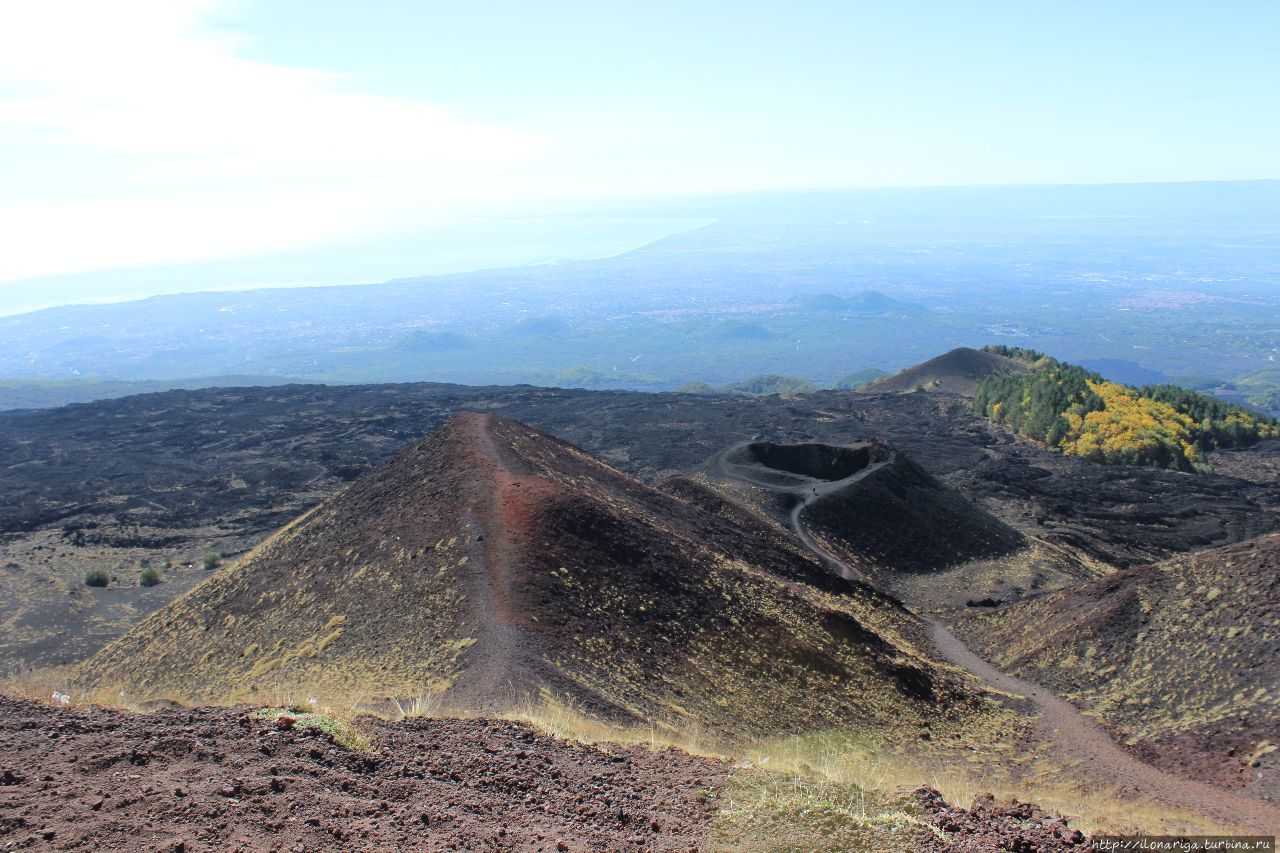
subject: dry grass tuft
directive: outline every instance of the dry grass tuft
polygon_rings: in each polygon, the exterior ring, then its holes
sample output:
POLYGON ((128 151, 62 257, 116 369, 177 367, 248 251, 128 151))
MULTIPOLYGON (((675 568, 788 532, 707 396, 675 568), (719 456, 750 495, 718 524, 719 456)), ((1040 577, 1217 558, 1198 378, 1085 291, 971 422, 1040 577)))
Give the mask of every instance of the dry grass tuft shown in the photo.
POLYGON ((654 751, 677 749, 691 754, 728 760, 735 756, 709 736, 705 729, 687 720, 681 721, 682 725, 666 721, 651 721, 649 725, 619 725, 592 717, 570 701, 559 698, 545 689, 536 697, 527 697, 501 716, 505 719, 527 723, 544 732, 561 739, 595 745, 614 744, 626 746, 638 746, 654 751))
POLYGON ((144 711, 143 707, 128 701, 122 693, 103 688, 84 690, 73 679, 73 673, 67 668, 44 668, 0 676, 0 694, 61 706, 83 709, 97 707, 134 711, 144 711))
POLYGON ((443 691, 436 691, 426 692, 414 698, 402 701, 398 698, 392 698, 391 702, 396 708, 394 719, 399 720, 418 718, 428 718, 444 716, 445 707, 443 691))
MULTIPOLYGON (((925 785, 938 789, 950 804, 968 807, 980 794, 993 793, 997 798, 1029 801, 1047 811, 1064 817, 1084 832, 1192 834, 1220 834, 1233 830, 1198 814, 1177 810, 1151 799, 1135 799, 1110 790, 1088 789, 1074 783, 1076 776, 1069 768, 1038 767, 1034 773, 1017 775, 1007 768, 975 768, 942 753, 926 758, 919 755, 888 750, 853 732, 828 732, 779 739, 758 744, 745 756, 755 767, 782 780, 793 778, 813 784, 850 788, 873 800, 925 785)), ((885 808, 893 801, 884 798, 885 808)))

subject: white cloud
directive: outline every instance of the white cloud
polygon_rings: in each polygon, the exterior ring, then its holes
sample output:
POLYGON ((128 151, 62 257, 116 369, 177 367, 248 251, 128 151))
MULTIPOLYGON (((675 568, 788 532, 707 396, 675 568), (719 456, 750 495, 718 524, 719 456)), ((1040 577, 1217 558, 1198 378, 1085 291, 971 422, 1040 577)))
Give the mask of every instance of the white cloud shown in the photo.
POLYGON ((466 206, 503 190, 505 176, 547 151, 549 140, 521 130, 468 120, 424 103, 357 91, 342 75, 253 61, 236 53, 237 37, 205 25, 219 4, 208 0, 42 0, 6 4, 0 14, 0 141, 27 161, 0 163, 0 180, 22 174, 70 175, 44 198, 32 193, 0 200, 0 223, 7 247, 0 259, 0 281, 41 274, 241 255, 355 237, 406 218, 466 206))

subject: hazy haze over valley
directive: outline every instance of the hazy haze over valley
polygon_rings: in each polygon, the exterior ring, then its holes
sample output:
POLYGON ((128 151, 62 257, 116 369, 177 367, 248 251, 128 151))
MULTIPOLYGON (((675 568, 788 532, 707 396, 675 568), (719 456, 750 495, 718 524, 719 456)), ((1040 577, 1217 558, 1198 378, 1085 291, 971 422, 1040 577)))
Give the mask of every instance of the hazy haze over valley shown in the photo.
POLYGON ((895 371, 953 346, 1012 342, 1051 351, 1128 382, 1176 380, 1280 409, 1276 304, 1280 121, 1264 104, 1278 83, 1266 34, 1277 12, 1263 3, 1232 19, 1198 7, 1169 14, 1157 4, 1033 10, 1005 4, 975 13, 926 2, 871 9, 820 2, 792 11, 769 5, 731 10, 663 3, 645 13, 586 14, 573 3, 550 3, 533 22, 519 4, 495 0, 486 13, 388 1, 374 13, 333 5, 233 0, 134 1, 118 9, 62 0, 13 8, 0 32, 4 204, 0 204, 0 406, 41 405, 157 387, 119 383, 447 381, 660 389, 701 382, 716 388, 770 374, 824 386, 895 371))
MULTIPOLYGON (((606 243, 609 230, 660 229, 675 223, 695 226, 611 257, 543 263, 353 287, 301 288, 163 296, 118 304, 72 306, 1 318, 0 375, 29 392, 34 384, 113 380, 232 384, 286 381, 507 383, 662 390, 697 381, 719 386, 763 374, 781 374, 829 387, 857 369, 895 371, 954 346, 1000 342, 1050 351, 1126 383, 1177 382, 1239 394, 1268 389, 1280 342, 1280 263, 1280 181, 1143 185, 804 191, 682 199, 637 205, 626 219, 519 220, 503 225, 512 233, 549 234, 590 220, 606 243)), ((39 400, 14 396, 12 406, 39 400)))

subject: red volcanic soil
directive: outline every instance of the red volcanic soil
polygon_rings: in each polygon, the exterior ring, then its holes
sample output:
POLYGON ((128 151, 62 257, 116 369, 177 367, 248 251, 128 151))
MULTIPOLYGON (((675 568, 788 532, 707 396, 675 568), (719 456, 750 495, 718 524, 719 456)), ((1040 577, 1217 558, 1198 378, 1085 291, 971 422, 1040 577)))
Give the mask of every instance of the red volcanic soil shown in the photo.
POLYGON ((1080 831, 1071 829, 1065 820, 1056 818, 1031 804, 1017 801, 998 802, 989 793, 977 798, 970 809, 949 806, 938 791, 923 786, 913 793, 928 823, 946 834, 946 840, 931 835, 920 838, 915 849, 919 851, 970 851, 977 853, 988 851, 1033 851, 1040 853, 1056 853, 1060 851, 1082 851, 1088 849, 1088 840, 1080 831))
POLYGON ((248 709, 177 709, 145 714, 59 708, 0 696, 0 849, 173 851, 406 849, 568 850, 693 850, 703 842, 728 770, 722 763, 673 751, 663 753, 613 746, 608 751, 557 740, 517 723, 488 720, 360 721, 378 745, 369 754, 342 749, 321 733, 282 729, 250 717, 248 709))

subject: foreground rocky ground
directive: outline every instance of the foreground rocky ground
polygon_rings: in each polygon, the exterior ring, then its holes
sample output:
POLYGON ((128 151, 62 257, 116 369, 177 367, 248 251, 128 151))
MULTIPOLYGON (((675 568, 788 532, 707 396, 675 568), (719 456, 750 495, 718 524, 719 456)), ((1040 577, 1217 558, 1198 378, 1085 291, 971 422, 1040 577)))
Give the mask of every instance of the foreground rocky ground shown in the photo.
POLYGON ((375 745, 369 753, 345 749, 321 731, 284 728, 251 716, 248 709, 177 709, 139 715, 100 709, 68 710, 23 700, 0 698, 0 849, 205 851, 264 850, 692 850, 704 841, 729 769, 722 763, 673 751, 656 753, 636 748, 601 749, 557 740, 517 723, 487 720, 361 721, 375 745))
MULTIPOLYGON (((610 745, 607 749, 562 741, 518 723, 492 720, 414 719, 394 723, 365 718, 359 723, 370 742, 350 745, 343 736, 301 726, 302 717, 268 718, 247 708, 173 708, 142 715, 99 708, 78 709, 0 696, 0 850, 256 851, 261 850, 311 851, 364 850, 678 851, 702 849, 792 849, 783 837, 752 837, 752 833, 714 827, 721 794, 733 771, 729 764, 672 750, 661 752, 610 745)), ((902 803, 934 829, 894 836, 893 850, 1083 850, 1085 836, 1029 804, 980 798, 970 810, 950 806, 937 791, 923 787, 902 803)))
POLYGON ((918 851, 970 851, 977 853, 1008 851, 1051 853, 1058 851, 1080 851, 1088 849, 1088 839, 1083 833, 1070 827, 1066 821, 1049 814, 1031 804, 1012 800, 1000 802, 988 794, 976 799, 970 809, 953 807, 946 803, 941 794, 932 788, 922 787, 913 793, 925 815, 925 820, 944 834, 921 837, 914 845, 918 851))

